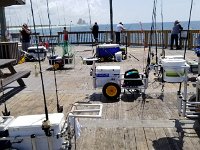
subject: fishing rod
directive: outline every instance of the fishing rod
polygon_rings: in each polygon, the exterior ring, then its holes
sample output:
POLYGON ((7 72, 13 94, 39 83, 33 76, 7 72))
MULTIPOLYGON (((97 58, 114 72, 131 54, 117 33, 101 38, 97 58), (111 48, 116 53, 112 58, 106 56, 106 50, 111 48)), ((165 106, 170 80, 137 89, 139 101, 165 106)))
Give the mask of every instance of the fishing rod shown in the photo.
MULTIPOLYGON (((89 17, 90 25, 90 29, 92 29, 91 20, 91 13, 90 9, 89 0, 87 0, 88 8, 89 17)), ((93 46, 94 40, 92 35, 91 33, 92 46, 92 55, 94 55, 94 50, 93 46)))
POLYGON ((144 36, 145 36, 142 24, 141 20, 140 22, 139 22, 142 34, 142 40, 144 48, 143 61, 143 72, 145 69, 144 68, 144 64, 146 60, 145 57, 145 41, 144 36))
POLYGON ((163 16, 163 0, 161 0, 161 19, 162 23, 161 25, 162 35, 161 33, 162 37, 162 57, 165 57, 164 42, 164 29, 163 16))
POLYGON ((155 23, 154 21, 155 27, 155 44, 156 46, 155 45, 156 51, 156 64, 158 64, 158 54, 157 56, 158 50, 157 37, 157 0, 155 0, 155 6, 154 19, 155 23))
MULTIPOLYGON (((39 56, 39 52, 38 54, 38 60, 40 72, 40 75, 42 83, 42 89, 44 100, 45 114, 46 120, 43 121, 42 128, 44 131, 46 136, 51 136, 50 129, 50 124, 49 120, 48 111, 46 100, 46 98, 44 86, 43 75, 41 67, 41 62, 39 56)), ((32 17, 33 21, 34 32, 36 33, 36 29, 35 19, 34 15, 33 8, 32 0, 30 0, 31 8, 32 17)), ((38 40, 37 40, 36 41, 37 51, 39 51, 38 46, 38 40)), ((37 38, 36 34, 35 35, 36 40, 37 38)))
MULTIPOLYGON (((44 37, 44 31, 42 23, 42 21, 41 17, 40 12, 38 13, 39 17, 40 25, 42 30, 42 34, 44 37)), ((37 5, 38 3, 39 4, 38 0, 37 1, 37 5)), ((37 7, 38 8, 39 8, 38 4, 37 7)), ((38 10, 39 12, 39 9, 38 10)), ((42 13, 41 12, 41 14, 42 14, 42 13)))
POLYGON ((151 62, 151 57, 154 57, 154 54, 151 52, 151 48, 153 44, 152 42, 154 41, 152 41, 153 37, 154 23, 155 9, 156 5, 156 1, 154 0, 153 5, 152 20, 151 28, 150 35, 149 52, 148 50, 148 52, 147 63, 145 71, 145 73, 148 79, 149 72, 149 68, 150 70, 149 66, 151 62))
MULTIPOLYGON (((60 15, 58 9, 58 5, 56 0, 56 6, 58 17, 58 22, 60 26, 61 24, 60 19, 60 15)), ((62 31, 61 25, 60 27, 61 31, 62 31)))
MULTIPOLYGON (((187 45, 189 34, 190 27, 191 17, 193 5, 193 0, 191 0, 191 3, 190 10, 188 23, 187 34, 185 42, 184 53, 184 60, 185 58, 187 49, 187 45)), ((178 94, 179 93, 181 92, 181 85, 183 84, 180 83, 178 94)))
MULTIPOLYGON (((63 113, 63 106, 61 106, 59 105, 58 94, 57 82, 56 73, 56 69, 57 68, 53 67, 54 76, 54 80, 56 92, 56 96, 57 106, 57 112, 61 113, 62 111, 63 113)), ((47 11, 49 24, 50 36, 51 38, 52 34, 50 33, 52 33, 51 28, 51 21, 50 16, 49 5, 48 0, 46 0, 47 4, 47 11)), ((52 49, 52 57, 53 55, 53 47, 52 49)))
POLYGON ((90 28, 91 26, 91 15, 90 11, 89 0, 87 0, 88 8, 89 18, 90 24, 90 28))
MULTIPOLYGON (((64 23, 66 27, 66 19, 65 15, 64 16, 64 23)), ((65 10, 64 5, 62 5, 63 7, 64 14, 65 14, 66 14, 65 10)), ((71 31, 70 30, 70 32, 71 32, 71 31)))

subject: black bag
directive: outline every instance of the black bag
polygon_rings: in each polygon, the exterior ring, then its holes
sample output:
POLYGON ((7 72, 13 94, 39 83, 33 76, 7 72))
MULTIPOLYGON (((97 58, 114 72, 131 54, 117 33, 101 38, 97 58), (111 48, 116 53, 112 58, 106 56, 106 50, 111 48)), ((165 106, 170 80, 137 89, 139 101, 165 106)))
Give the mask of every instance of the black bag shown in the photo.
MULTIPOLYGON (((130 78, 136 79, 140 78, 140 77, 139 73, 137 69, 132 69, 127 71, 126 71, 124 75, 124 77, 125 79, 130 78)), ((143 84, 142 80, 124 80, 125 87, 126 86, 139 86, 143 85, 143 84)))

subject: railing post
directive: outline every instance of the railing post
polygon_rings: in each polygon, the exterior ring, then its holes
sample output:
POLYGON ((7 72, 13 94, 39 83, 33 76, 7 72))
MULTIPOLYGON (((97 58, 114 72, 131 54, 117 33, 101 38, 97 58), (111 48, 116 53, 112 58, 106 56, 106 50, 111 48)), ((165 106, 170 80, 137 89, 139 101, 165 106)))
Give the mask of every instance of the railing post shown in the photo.
POLYGON ((77 37, 76 35, 77 40, 77 44, 79 44, 79 34, 77 32, 77 37))
POLYGON ((164 31, 164 38, 165 40, 164 39, 165 42, 164 44, 166 49, 168 46, 168 36, 169 32, 168 31, 164 31))
POLYGON ((61 33, 60 32, 56 32, 58 33, 58 44, 60 44, 60 39, 61 35, 60 37, 61 33))
POLYGON ((193 34, 191 33, 194 33, 190 30, 189 29, 188 42, 188 49, 192 49, 193 45, 193 36, 192 38, 193 34))
POLYGON ((145 38, 144 36, 144 41, 145 47, 147 47, 149 42, 148 39, 148 32, 146 31, 144 31, 145 35, 144 33, 145 38))
POLYGON ((127 31, 127 44, 129 47, 131 43, 130 42, 130 31, 127 31))

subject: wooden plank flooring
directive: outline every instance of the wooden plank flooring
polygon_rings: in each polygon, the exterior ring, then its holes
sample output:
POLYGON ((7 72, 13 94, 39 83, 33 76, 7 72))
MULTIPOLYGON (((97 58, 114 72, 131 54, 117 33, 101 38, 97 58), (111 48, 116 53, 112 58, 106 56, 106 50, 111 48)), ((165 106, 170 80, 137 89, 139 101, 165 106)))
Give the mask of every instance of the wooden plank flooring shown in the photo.
MULTIPOLYGON (((128 94, 124 95, 122 93, 120 100, 114 101, 108 101, 103 95, 102 97, 101 89, 94 90, 92 86, 92 79, 89 73, 91 66, 83 65, 82 62, 81 57, 90 57, 92 52, 92 48, 87 46, 75 46, 76 56, 75 68, 70 68, 73 66, 65 66, 65 69, 56 71, 58 90, 58 96, 60 104, 64 106, 64 113, 67 114, 71 109, 72 104, 76 102, 82 102, 99 103, 103 104, 103 113, 101 119, 79 119, 79 120, 83 127, 82 128, 81 136, 77 139, 77 150, 153 150, 151 149, 160 150, 175 150, 179 149, 190 150, 194 150, 199 149, 200 145, 199 132, 199 125, 193 129, 193 125, 198 123, 196 122, 192 124, 188 123, 183 124, 179 123, 189 119, 180 117, 178 114, 176 93, 179 87, 179 84, 164 83, 164 91, 162 94, 162 84, 158 82, 152 72, 150 73, 149 84, 146 94, 146 98, 144 101, 140 96, 128 94)), ((31 75, 24 80, 27 87, 18 92, 6 101, 7 106, 13 116, 35 114, 39 114, 44 113, 44 101, 42 93, 40 74, 36 77, 35 72, 35 63, 37 67, 36 73, 38 71, 38 62, 26 62, 26 63, 14 66, 17 71, 31 70, 31 75)), ((56 113, 56 103, 55 86, 53 73, 50 69, 47 58, 42 64, 46 99, 48 107, 49 113, 56 113)), ((104 62, 96 64, 98 65, 120 65, 123 71, 134 68, 136 68, 142 71, 145 64, 143 64, 143 56, 144 52, 143 48, 138 48, 130 47, 128 50, 128 59, 121 62, 104 62)), ((187 51, 186 56, 187 60, 198 60, 193 51, 187 51)), ((184 50, 166 50, 166 55, 183 54, 184 50)), ((189 96, 193 95, 196 91, 195 87, 191 85, 194 83, 188 83, 188 90, 189 96)), ((14 82, 7 87, 6 93, 10 91, 18 85, 14 82)), ((0 111, 3 111, 5 105, 1 104, 0 107, 0 111)), ((56 52, 61 53, 61 49, 58 47, 56 52)), ((190 76, 198 76, 194 75, 190 74, 190 76)))

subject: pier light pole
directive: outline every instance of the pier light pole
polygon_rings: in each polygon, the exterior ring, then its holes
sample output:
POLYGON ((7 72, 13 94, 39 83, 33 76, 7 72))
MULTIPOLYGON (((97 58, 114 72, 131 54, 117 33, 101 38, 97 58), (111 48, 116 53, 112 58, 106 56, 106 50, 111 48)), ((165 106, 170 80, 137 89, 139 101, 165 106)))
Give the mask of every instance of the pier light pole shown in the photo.
POLYGON ((112 0, 109 0, 110 4, 110 25, 111 33, 111 37, 112 43, 114 39, 113 30, 113 13, 112 4, 112 0))

